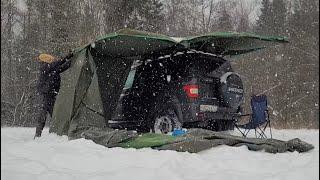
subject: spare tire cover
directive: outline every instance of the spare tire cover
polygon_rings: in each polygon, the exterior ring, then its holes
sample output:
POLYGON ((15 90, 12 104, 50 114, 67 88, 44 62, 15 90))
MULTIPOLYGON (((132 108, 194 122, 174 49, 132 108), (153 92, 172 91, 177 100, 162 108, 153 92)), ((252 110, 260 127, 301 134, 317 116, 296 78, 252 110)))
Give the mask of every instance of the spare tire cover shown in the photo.
POLYGON ((224 105, 228 107, 235 108, 235 109, 239 107, 243 100, 244 93, 242 80, 238 74, 233 72, 227 72, 220 77, 220 89, 219 87, 220 94, 222 97, 224 105))

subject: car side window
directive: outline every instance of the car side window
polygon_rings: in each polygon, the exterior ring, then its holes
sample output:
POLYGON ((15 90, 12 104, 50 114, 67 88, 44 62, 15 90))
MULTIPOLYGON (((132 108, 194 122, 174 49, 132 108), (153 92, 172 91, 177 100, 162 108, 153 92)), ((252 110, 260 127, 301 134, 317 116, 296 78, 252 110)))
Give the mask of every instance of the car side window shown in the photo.
POLYGON ((130 89, 132 87, 134 80, 136 72, 136 69, 134 69, 130 71, 126 81, 125 84, 124 89, 130 89))

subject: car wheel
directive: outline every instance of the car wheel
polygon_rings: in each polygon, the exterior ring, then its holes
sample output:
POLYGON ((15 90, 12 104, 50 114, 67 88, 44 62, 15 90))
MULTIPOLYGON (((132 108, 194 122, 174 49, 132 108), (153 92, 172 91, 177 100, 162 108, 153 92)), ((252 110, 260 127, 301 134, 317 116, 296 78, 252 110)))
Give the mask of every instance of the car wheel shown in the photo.
POLYGON ((150 125, 151 127, 149 128, 153 131, 152 132, 160 134, 166 134, 171 132, 175 129, 179 129, 182 128, 182 125, 179 119, 178 113, 173 104, 169 103, 164 103, 161 105, 155 107, 159 107, 159 109, 155 108, 155 112, 150 125))

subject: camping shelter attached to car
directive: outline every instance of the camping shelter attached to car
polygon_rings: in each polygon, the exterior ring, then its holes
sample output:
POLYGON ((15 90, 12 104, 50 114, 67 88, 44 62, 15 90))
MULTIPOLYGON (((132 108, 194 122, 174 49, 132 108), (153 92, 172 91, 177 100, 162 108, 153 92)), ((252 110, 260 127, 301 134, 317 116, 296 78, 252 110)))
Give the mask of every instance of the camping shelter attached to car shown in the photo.
POLYGON ((104 36, 81 48, 74 50, 74 55, 69 69, 61 74, 61 87, 55 103, 52 121, 50 127, 50 131, 62 135, 72 136, 72 134, 80 132, 90 127, 107 127, 107 123, 115 109, 119 98, 132 64, 133 60, 139 59, 144 60, 144 57, 152 55, 157 56, 164 54, 169 54, 180 51, 193 50, 215 54, 221 56, 241 54, 261 49, 276 42, 287 42, 286 38, 278 37, 269 37, 256 35, 248 33, 241 33, 225 32, 211 33, 203 35, 184 38, 179 42, 168 36, 128 29, 124 29, 117 32, 104 36))

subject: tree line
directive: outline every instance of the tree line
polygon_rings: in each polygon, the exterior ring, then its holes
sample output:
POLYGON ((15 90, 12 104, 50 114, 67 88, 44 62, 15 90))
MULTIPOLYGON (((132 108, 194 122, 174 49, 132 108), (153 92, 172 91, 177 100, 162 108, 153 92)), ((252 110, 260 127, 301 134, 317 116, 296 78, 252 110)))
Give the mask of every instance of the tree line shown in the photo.
POLYGON ((278 0, 245 1, 227 0, 85 0, 26 0, 22 1, 14 0, 1 0, 1 126, 34 126, 36 121, 38 104, 36 96, 36 83, 38 76, 38 63, 36 59, 40 53, 48 53, 57 56, 61 56, 69 50, 86 44, 92 41, 97 37, 124 28, 129 28, 174 36, 183 36, 200 34, 215 31, 226 31, 253 32, 266 35, 276 35, 287 36, 290 43, 254 53, 235 57, 232 61, 235 70, 242 75, 246 90, 245 105, 245 110, 250 112, 249 105, 250 95, 264 93, 268 95, 272 121, 276 127, 295 128, 301 127, 310 128, 319 128, 319 6, 319 2, 315 0, 296 0, 292 1, 278 0))

